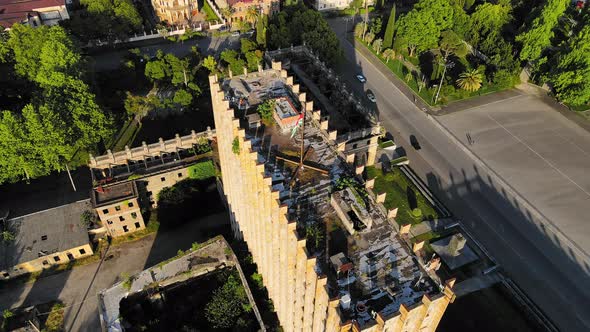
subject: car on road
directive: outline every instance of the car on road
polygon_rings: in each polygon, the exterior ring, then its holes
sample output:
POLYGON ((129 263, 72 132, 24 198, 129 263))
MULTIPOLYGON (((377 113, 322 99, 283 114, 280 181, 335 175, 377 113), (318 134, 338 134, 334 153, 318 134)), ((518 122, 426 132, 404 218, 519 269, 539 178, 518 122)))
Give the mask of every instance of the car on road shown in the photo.
POLYGON ((356 75, 357 80, 361 82, 362 83, 366 83, 367 80, 366 79, 363 75, 359 74, 356 75))
POLYGON ((417 139, 415 135, 410 135, 410 143, 415 150, 420 150, 421 148, 420 144, 417 139))
POLYGON ((240 32, 238 31, 234 31, 231 35, 235 37, 239 37, 240 36, 240 32))
POLYGON ((371 102, 376 103, 376 101, 377 101, 375 96, 371 90, 367 90, 366 93, 367 98, 371 101, 371 102))
POLYGON ((250 36, 252 36, 254 34, 255 30, 250 30, 246 32, 243 34, 250 36))

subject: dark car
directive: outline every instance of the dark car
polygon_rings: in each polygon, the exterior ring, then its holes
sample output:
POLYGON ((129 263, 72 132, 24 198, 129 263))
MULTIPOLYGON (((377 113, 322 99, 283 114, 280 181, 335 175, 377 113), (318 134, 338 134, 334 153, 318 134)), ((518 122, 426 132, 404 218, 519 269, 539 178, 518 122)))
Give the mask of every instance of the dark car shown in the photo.
POLYGON ((420 150, 421 148, 421 147, 415 135, 410 135, 410 143, 414 148, 416 150, 420 150))

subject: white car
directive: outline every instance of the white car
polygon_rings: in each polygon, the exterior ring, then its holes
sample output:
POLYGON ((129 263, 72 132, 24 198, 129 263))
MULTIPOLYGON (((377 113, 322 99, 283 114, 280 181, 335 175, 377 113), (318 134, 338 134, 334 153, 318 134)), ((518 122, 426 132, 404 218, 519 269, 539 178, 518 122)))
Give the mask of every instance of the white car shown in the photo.
POLYGON ((235 37, 239 37, 240 36, 240 32, 238 31, 234 31, 231 35, 235 37))
POLYGON ((356 76, 357 80, 361 82, 362 83, 366 83, 367 80, 366 79, 363 75, 359 74, 357 75, 356 76))
POLYGON ((376 103, 377 100, 376 99, 375 95, 369 90, 367 90, 366 94, 368 99, 369 99, 371 102, 376 103))

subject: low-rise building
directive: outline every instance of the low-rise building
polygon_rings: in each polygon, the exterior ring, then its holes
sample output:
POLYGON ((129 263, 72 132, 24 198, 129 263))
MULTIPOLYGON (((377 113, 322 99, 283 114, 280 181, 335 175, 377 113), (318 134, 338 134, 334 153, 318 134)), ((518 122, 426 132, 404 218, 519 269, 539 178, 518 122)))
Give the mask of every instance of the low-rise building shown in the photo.
POLYGON ((92 209, 89 200, 81 201, 6 220, 3 225, 3 231, 10 233, 13 239, 0 242, 0 277, 7 279, 29 272, 36 272, 55 265, 68 263, 76 259, 92 255, 93 251, 90 242, 87 228, 81 223, 81 217, 84 212, 92 209))
POLYGON ((245 21, 252 21, 252 19, 248 13, 251 8, 255 9, 258 15, 262 14, 267 15, 272 15, 280 11, 280 1, 274 0, 215 0, 216 5, 221 9, 229 7, 233 10, 230 19, 230 23, 232 24, 245 21))
POLYGON ((36 27, 36 26, 47 25, 49 26, 58 24, 59 21, 69 19, 69 16, 65 0, 29 0, 25 1, 19 0, 0 0, 0 26, 6 29, 10 29, 13 24, 20 23, 36 27))
POLYGON ((121 236, 127 233, 137 231, 145 228, 145 224, 141 212, 137 187, 135 181, 129 181, 108 186, 100 186, 93 189, 91 198, 92 204, 104 226, 105 226, 109 235, 113 237, 121 236))
POLYGON ((333 10, 340 10, 345 9, 349 6, 352 1, 350 0, 318 0, 315 2, 315 6, 316 10, 320 11, 333 10))
POLYGON ((190 23, 195 16, 199 13, 198 0, 152 0, 152 5, 156 15, 160 21, 165 21, 170 24, 177 25, 185 25, 190 23))

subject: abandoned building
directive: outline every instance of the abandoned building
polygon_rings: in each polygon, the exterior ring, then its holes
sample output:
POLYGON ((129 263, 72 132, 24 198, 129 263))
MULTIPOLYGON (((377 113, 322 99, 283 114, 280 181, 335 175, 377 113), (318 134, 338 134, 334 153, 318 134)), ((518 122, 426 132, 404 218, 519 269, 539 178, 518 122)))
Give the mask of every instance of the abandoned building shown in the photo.
MULTIPOLYGON (((342 189, 336 186, 340 179, 354 179, 366 166, 374 163, 380 129, 369 110, 358 109, 353 97, 344 91, 337 92, 344 97, 337 108, 313 81, 303 66, 317 66, 321 71, 322 64, 304 49, 298 54, 275 52, 269 56, 270 69, 250 73, 230 74, 227 79, 210 76, 210 88, 216 128, 223 190, 228 203, 234 235, 246 241, 272 299, 282 327, 287 331, 434 331, 447 307, 454 299, 453 280, 442 282, 413 252, 391 220, 374 207, 375 202, 372 198, 354 194, 352 185, 342 189), (253 128, 249 125, 247 115, 266 99, 284 97, 304 114, 304 124, 296 135, 284 134, 279 124, 253 128), (345 239, 345 243, 314 237, 314 229, 325 229, 329 227, 340 229, 345 239), (329 251, 342 252, 350 261, 345 273, 333 273, 340 260, 330 260, 329 251), (290 67, 298 79, 289 74, 274 57, 290 55, 290 67), (335 204, 331 204, 331 197, 341 196, 335 204), (342 206, 339 214, 334 205, 342 206)), ((357 183, 362 189, 361 178, 347 183, 357 183)))

